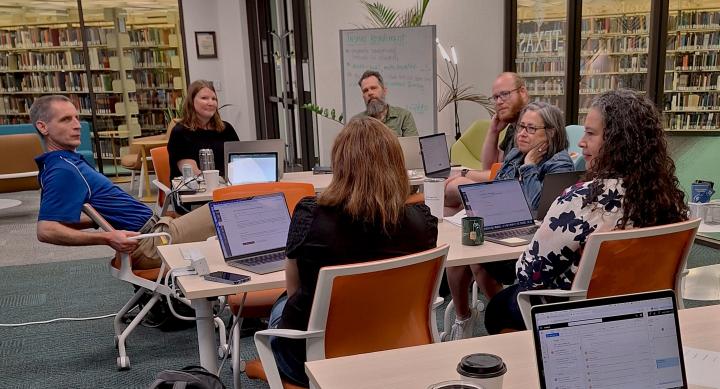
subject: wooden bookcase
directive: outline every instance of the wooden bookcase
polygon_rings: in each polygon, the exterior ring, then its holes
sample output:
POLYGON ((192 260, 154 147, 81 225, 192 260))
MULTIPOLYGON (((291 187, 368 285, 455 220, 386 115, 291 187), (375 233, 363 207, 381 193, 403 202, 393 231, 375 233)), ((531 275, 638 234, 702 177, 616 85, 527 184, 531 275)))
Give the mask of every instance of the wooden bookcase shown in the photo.
POLYGON ((0 26, 0 124, 25 123, 29 121, 28 111, 34 99, 45 94, 60 94, 68 96, 79 110, 82 120, 92 119, 90 89, 94 92, 96 109, 94 126, 99 136, 100 150, 94 150, 99 160, 111 160, 114 167, 133 137, 156 134, 164 131, 167 125, 164 110, 180 106, 185 90, 185 75, 177 12, 167 11, 164 17, 147 18, 140 14, 128 15, 121 9, 105 9, 100 18, 86 20, 85 35, 76 21, 0 26), (87 41, 88 57, 83 54, 82 38, 87 41), (91 71, 85 71, 87 62, 91 71))

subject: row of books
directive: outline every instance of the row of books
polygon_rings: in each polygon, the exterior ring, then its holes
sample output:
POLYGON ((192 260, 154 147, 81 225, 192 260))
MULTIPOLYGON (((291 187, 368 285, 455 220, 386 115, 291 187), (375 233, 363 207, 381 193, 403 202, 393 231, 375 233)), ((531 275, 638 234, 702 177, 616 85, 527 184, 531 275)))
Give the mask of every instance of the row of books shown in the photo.
POLYGON ((554 96, 534 96, 530 95, 530 100, 534 102, 545 102, 549 104, 551 104, 558 107, 564 107, 565 103, 564 99, 564 95, 554 96))
POLYGON ((133 79, 135 80, 137 88, 160 88, 175 89, 176 85, 174 83, 174 76, 162 70, 156 69, 137 69, 132 72, 133 79))
POLYGON ((182 95, 180 91, 168 91, 161 89, 156 90, 147 90, 139 91, 134 95, 139 106, 145 108, 162 108, 175 107, 178 99, 182 99, 182 95))
MULTIPOLYGON (((100 150, 99 154, 101 158, 106 159, 119 158, 127 145, 127 139, 107 138, 100 137, 98 140, 100 146, 100 150)), ((108 127, 106 128, 110 129, 113 127, 108 127)))
MULTIPOLYGON (((22 74, 18 73, 7 74, 0 76, 0 92, 29 92, 46 93, 69 92, 89 92, 87 74, 80 72, 45 72, 41 73, 22 74)), ((109 92, 113 92, 112 82, 117 76, 109 74, 93 74, 91 78, 92 80, 93 91, 97 93, 109 92)))
POLYGON ((666 46, 667 50, 680 50, 685 49, 689 50, 694 49, 716 49, 720 48, 720 31, 715 31, 711 32, 678 32, 668 36, 666 46))
POLYGON ((158 111, 143 111, 137 116, 139 124, 144 128, 153 127, 165 127, 166 125, 165 116, 164 112, 158 111))
POLYGON ((698 52, 694 53, 689 53, 674 55, 667 55, 665 70, 677 70, 681 71, 685 70, 689 71, 692 70, 707 70, 709 71, 714 70, 720 66, 720 55, 716 52, 698 52))
MULTIPOLYGON (((60 52, 34 52, 12 53, 0 56, 0 70, 7 71, 16 71, 23 70, 30 71, 37 70, 41 71, 48 70, 68 71, 75 70, 84 70, 84 54, 80 51, 73 51, 69 50, 60 52)), ((93 49, 91 53, 99 54, 97 49, 93 49)))
POLYGON ((138 28, 128 31, 131 45, 138 46, 155 46, 162 45, 166 46, 172 44, 171 39, 171 35, 173 35, 173 29, 167 27, 163 28, 157 27, 147 27, 143 28, 138 28))
POLYGON ((543 94, 564 94, 564 79, 561 77, 552 78, 536 79, 530 80, 526 80, 526 87, 529 93, 538 95, 543 94))
POLYGON ((559 31, 563 36, 566 29, 566 20, 554 20, 549 21, 543 20, 519 20, 517 26, 518 34, 530 34, 535 33, 539 31, 559 31))
POLYGON ((649 43, 649 36, 619 36, 615 37, 591 37, 583 40, 581 50, 595 52, 599 51, 615 53, 648 51, 649 43))
POLYGON ((637 90, 641 90, 645 88, 646 74, 619 74, 621 75, 599 76, 583 76, 580 81, 580 93, 600 93, 600 91, 613 90, 620 88, 628 88, 637 90))
POLYGON ((177 51, 174 49, 143 49, 141 50, 134 50, 132 54, 133 61, 135 66, 144 67, 171 67, 171 57, 177 57, 177 51))
POLYGON ((710 112, 706 113, 682 113, 670 115, 664 115, 664 128, 672 130, 717 130, 720 126, 720 113, 714 112, 710 112))
POLYGON ((600 73, 623 72, 634 72, 647 71, 647 66, 648 58, 647 54, 640 54, 629 56, 611 56, 603 54, 598 54, 590 57, 581 57, 580 62, 581 69, 583 69, 585 73, 600 73))
POLYGON ((710 10, 708 11, 679 11, 676 13, 670 13, 668 20, 668 30, 685 29, 719 28, 720 28, 720 10, 710 10))
MULTIPOLYGON (((115 95, 102 95, 100 96, 96 96, 96 105, 97 109, 96 114, 115 114, 115 104, 122 101, 120 97, 115 95)), ((81 95, 73 94, 67 96, 75 105, 77 107, 81 114, 91 114, 91 103, 89 95, 81 95)))
POLYGON ((26 97, 12 96, 2 96, 0 99, 0 114, 27 114, 34 100, 32 97, 24 96, 26 97))
MULTIPOLYGON (((16 30, 0 30, 0 48, 8 49, 13 48, 38 48, 80 46, 82 37, 80 27, 65 27, 61 28, 43 27, 27 27, 27 28, 16 30)), ((85 36, 88 45, 102 45, 107 44, 106 35, 113 30, 105 27, 86 27, 85 36)))
POLYGON ((665 90, 691 91, 694 90, 703 90, 720 89, 720 72, 710 72, 708 73, 666 73, 664 80, 665 90))
POLYGON ((716 110, 720 109, 720 95, 716 92, 706 92, 704 93, 693 93, 689 94, 685 93, 673 93, 665 94, 665 110, 669 110, 673 111, 680 110, 690 110, 694 111, 701 110, 716 110))
POLYGON ((629 15, 618 17, 597 17, 583 18, 581 22, 581 33, 589 34, 604 33, 640 34, 648 33, 648 21, 649 15, 629 15))
POLYGON ((518 58, 516 61, 516 71, 524 75, 536 73, 564 73, 566 64, 564 58, 518 58))

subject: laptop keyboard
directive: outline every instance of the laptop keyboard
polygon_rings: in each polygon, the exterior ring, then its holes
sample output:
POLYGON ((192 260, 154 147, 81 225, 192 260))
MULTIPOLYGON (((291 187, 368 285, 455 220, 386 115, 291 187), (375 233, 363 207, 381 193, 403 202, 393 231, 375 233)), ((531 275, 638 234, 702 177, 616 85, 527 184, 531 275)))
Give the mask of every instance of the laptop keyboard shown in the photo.
POLYGON ((496 239, 504 239, 516 237, 523 237, 528 236, 532 237, 538 227, 536 226, 527 226, 527 227, 491 232, 484 234, 488 237, 496 239))
POLYGON ((285 251, 279 251, 281 252, 269 253, 249 258, 238 260, 233 261, 234 263, 241 264, 247 266, 258 266, 264 264, 281 261, 285 259, 285 251))

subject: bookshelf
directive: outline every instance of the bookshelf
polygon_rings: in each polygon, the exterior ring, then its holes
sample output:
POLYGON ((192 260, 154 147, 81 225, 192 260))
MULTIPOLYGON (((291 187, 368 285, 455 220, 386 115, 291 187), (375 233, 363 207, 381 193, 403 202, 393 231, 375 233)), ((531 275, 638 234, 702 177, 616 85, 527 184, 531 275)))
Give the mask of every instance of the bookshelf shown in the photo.
POLYGON ((668 18, 668 35, 667 39, 663 97, 664 121, 665 130, 673 132, 687 132, 720 133, 720 63, 718 51, 720 47, 720 6, 716 8, 671 9, 668 18))
POLYGON ((97 158, 109 162, 114 168, 111 173, 116 173, 120 156, 127 152, 127 148, 133 137, 157 134, 166 130, 164 110, 169 107, 179 107, 185 88, 183 55, 179 37, 179 17, 176 11, 155 11, 146 14, 141 12, 129 14, 125 9, 109 8, 86 14, 84 34, 76 20, 50 21, 46 24, 38 23, 0 24, 0 124, 28 123, 29 109, 35 97, 51 93, 67 95, 78 108, 81 118, 90 121, 92 114, 90 90, 94 93, 96 106, 94 125, 99 142, 99 151, 93 143, 97 158), (87 42, 88 56, 83 53, 83 39, 87 42), (86 62, 91 70, 86 72, 86 62))
POLYGON ((531 101, 544 101, 555 105, 565 110, 565 99, 566 54, 565 50, 566 30, 565 4, 551 7, 525 6, 518 4, 518 13, 515 64, 517 73, 524 78, 531 101))
POLYGON ((627 88, 642 92, 646 90, 648 66, 650 11, 648 2, 646 8, 628 10, 618 13, 615 7, 583 9, 583 16, 581 21, 580 69, 579 98, 577 123, 583 123, 591 103, 595 96, 607 91, 622 88, 627 88))

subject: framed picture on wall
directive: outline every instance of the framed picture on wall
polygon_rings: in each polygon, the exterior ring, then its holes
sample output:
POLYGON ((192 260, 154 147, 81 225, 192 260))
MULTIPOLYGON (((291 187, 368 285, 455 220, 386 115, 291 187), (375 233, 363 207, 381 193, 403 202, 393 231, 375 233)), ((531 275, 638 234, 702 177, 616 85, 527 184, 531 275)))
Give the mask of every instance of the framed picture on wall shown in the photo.
POLYGON ((195 32, 195 37, 197 54, 197 58, 217 58, 216 36, 214 31, 206 31, 202 32, 195 32))

